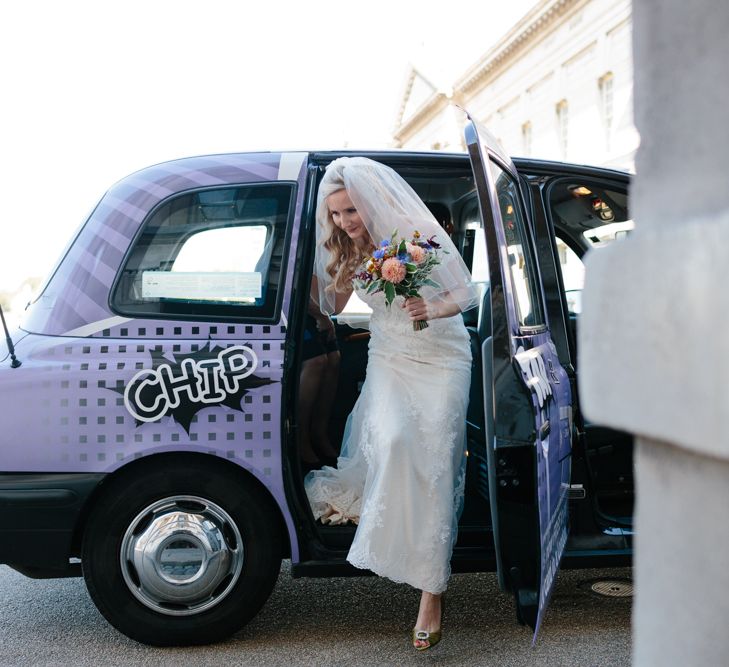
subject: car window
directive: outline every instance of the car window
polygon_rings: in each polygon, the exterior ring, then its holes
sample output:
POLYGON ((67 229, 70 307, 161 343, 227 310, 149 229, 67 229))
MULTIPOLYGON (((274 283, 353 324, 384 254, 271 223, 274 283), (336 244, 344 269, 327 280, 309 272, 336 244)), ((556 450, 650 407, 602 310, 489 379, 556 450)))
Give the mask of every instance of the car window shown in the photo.
POLYGON ((465 223, 467 234, 473 235, 470 243, 473 247, 470 270, 473 282, 481 286, 487 287, 489 283, 489 270, 485 239, 485 233, 480 220, 480 215, 477 210, 476 214, 478 217, 465 223))
POLYGON ((537 326, 545 324, 536 280, 536 271, 531 253, 529 249, 525 218, 519 195, 518 187, 511 175, 502 169, 495 162, 489 161, 494 177, 506 242, 509 272, 511 279, 518 319, 520 326, 537 326))
POLYGON ((602 181, 598 179, 574 179, 570 177, 556 180, 549 189, 550 214, 557 229, 561 231, 563 237, 557 236, 557 247, 568 309, 570 314, 579 314, 582 309, 581 299, 584 282, 584 267, 582 259, 585 253, 595 251, 623 238, 632 231, 634 226, 630 213, 627 186, 611 181, 602 181))
POLYGON ((556 241, 558 254, 566 296, 568 311, 572 314, 579 314, 581 311, 581 298, 584 285, 584 265, 582 261, 572 249, 561 239, 557 237, 556 241))
POLYGON ((259 318, 273 317, 286 246, 285 239, 294 186, 278 184, 257 184, 232 188, 228 187, 183 194, 168 201, 155 211, 144 225, 125 263, 114 291, 113 305, 121 313, 161 317, 197 316, 259 318))
POLYGON ((210 229, 196 233, 186 240, 180 249, 170 270, 174 272, 208 272, 212 273, 229 272, 253 272, 264 253, 268 232, 267 227, 262 225, 210 229))
POLYGON ((372 310, 369 305, 361 299, 353 292, 345 306, 339 314, 335 316, 336 321, 341 324, 345 324, 355 328, 362 327, 366 327, 369 321, 372 310))
POLYGON ((626 237, 634 228, 634 222, 630 220, 619 222, 609 223, 600 227, 583 232, 584 237, 591 247, 602 247, 612 242, 626 237))

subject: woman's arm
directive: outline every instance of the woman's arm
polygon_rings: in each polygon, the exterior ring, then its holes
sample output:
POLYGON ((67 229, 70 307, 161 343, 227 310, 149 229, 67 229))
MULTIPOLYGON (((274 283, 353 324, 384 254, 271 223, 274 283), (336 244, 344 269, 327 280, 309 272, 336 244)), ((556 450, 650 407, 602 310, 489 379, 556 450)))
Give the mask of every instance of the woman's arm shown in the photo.
POLYGON ((334 314, 338 314, 344 309, 352 294, 353 289, 349 289, 345 292, 335 292, 335 310, 334 314))
POLYGON ((460 313, 461 311, 460 307, 456 304, 452 302, 447 303, 432 304, 429 310, 435 310, 435 315, 433 319, 440 318, 449 317, 460 313))
MULTIPOLYGON (((318 291, 318 282, 316 276, 312 276, 312 280, 310 293, 309 312, 316 317, 317 317, 313 310, 319 311, 319 316, 321 316, 321 310, 318 303, 319 292, 318 291)), ((352 295, 353 289, 352 287, 345 292, 335 292, 335 297, 334 312, 331 314, 339 314, 344 308, 352 295)))

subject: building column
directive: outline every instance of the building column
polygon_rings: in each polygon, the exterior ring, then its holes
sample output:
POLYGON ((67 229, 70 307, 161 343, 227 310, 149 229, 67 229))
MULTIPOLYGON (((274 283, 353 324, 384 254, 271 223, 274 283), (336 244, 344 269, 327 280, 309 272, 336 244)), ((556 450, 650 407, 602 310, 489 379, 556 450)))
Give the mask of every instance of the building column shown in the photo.
POLYGON ((635 122, 641 136, 630 203, 637 229, 624 241, 588 255, 579 344, 580 390, 585 415, 592 421, 635 433, 637 483, 634 628, 634 664, 641 666, 729 665, 729 337, 729 129, 726 122, 729 105, 729 5, 708 0, 633 0, 633 25, 635 122))
POLYGON ((637 585, 633 611, 634 665, 687 666, 718 666, 729 664, 729 474, 729 461, 700 455, 688 449, 657 440, 638 438, 636 453, 638 488, 636 523, 636 554, 634 576, 637 585))

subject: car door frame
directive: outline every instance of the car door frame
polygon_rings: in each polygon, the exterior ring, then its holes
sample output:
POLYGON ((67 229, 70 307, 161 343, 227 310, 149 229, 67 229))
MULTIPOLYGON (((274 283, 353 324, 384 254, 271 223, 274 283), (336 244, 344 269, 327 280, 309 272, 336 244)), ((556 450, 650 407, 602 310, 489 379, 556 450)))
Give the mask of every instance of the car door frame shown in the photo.
MULTIPOLYGON (((569 311, 559 261, 556 241, 558 237, 583 260, 586 250, 566 234, 560 237, 551 208, 551 199, 554 188, 567 180, 583 183, 596 183, 602 187, 629 192, 631 177, 630 173, 593 166, 586 166, 538 164, 520 160, 520 171, 527 181, 534 217, 534 235, 539 266, 546 292, 551 288, 552 298, 545 303, 560 359, 568 372, 573 393, 574 413, 574 462, 578 470, 572 473, 576 483, 573 492, 574 506, 571 513, 572 522, 592 526, 591 530, 600 533, 607 529, 612 540, 616 529, 623 531, 625 542, 623 548, 629 550, 632 544, 632 529, 602 512, 594 492, 595 471, 589 460, 589 450, 596 447, 595 438, 590 435, 591 428, 582 415, 577 388, 578 367, 576 341, 573 334, 574 329, 569 321, 572 316, 569 311), (586 505, 579 505, 582 499, 589 501, 586 505)), ((627 437, 627 434, 600 427, 595 430, 600 433, 610 432, 615 437, 627 437)))
POLYGON ((560 363, 555 346, 551 339, 543 292, 521 179, 513 163, 492 135, 470 116, 465 133, 481 208, 491 284, 492 336, 483 343, 484 358, 490 357, 492 385, 490 397, 485 386, 486 411, 492 410, 493 430, 487 447, 491 511, 500 587, 514 593, 518 620, 534 628, 536 637, 552 589, 567 536, 567 496, 572 426, 572 394, 567 373, 560 363), (513 179, 516 201, 521 210, 523 238, 529 270, 533 272, 534 292, 542 318, 536 326, 527 326, 517 318, 514 291, 500 205, 491 163, 513 179), (555 480, 559 484, 554 505, 549 497, 555 480), (559 473, 558 480, 549 476, 553 467, 559 473), (558 424, 552 433, 552 419, 558 424))

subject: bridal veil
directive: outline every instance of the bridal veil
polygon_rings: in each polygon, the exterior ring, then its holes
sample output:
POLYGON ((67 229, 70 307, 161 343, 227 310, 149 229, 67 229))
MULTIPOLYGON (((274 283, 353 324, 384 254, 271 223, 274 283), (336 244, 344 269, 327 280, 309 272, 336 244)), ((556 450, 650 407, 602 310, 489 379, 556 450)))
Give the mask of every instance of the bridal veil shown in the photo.
POLYGON ((325 201, 329 195, 344 188, 358 211, 375 245, 390 239, 393 232, 409 241, 417 230, 422 241, 432 240, 441 247, 441 263, 434 268, 430 276, 439 287, 421 287, 420 294, 426 302, 443 302, 456 303, 462 312, 478 305, 479 291, 472 281, 470 273, 453 242, 411 186, 393 169, 379 162, 363 157, 341 157, 331 162, 327 167, 318 191, 316 215, 316 253, 314 273, 317 279, 321 311, 331 315, 335 309, 335 297, 333 289, 326 289, 334 282, 326 269, 331 260, 331 254, 324 244, 334 227, 325 201))

